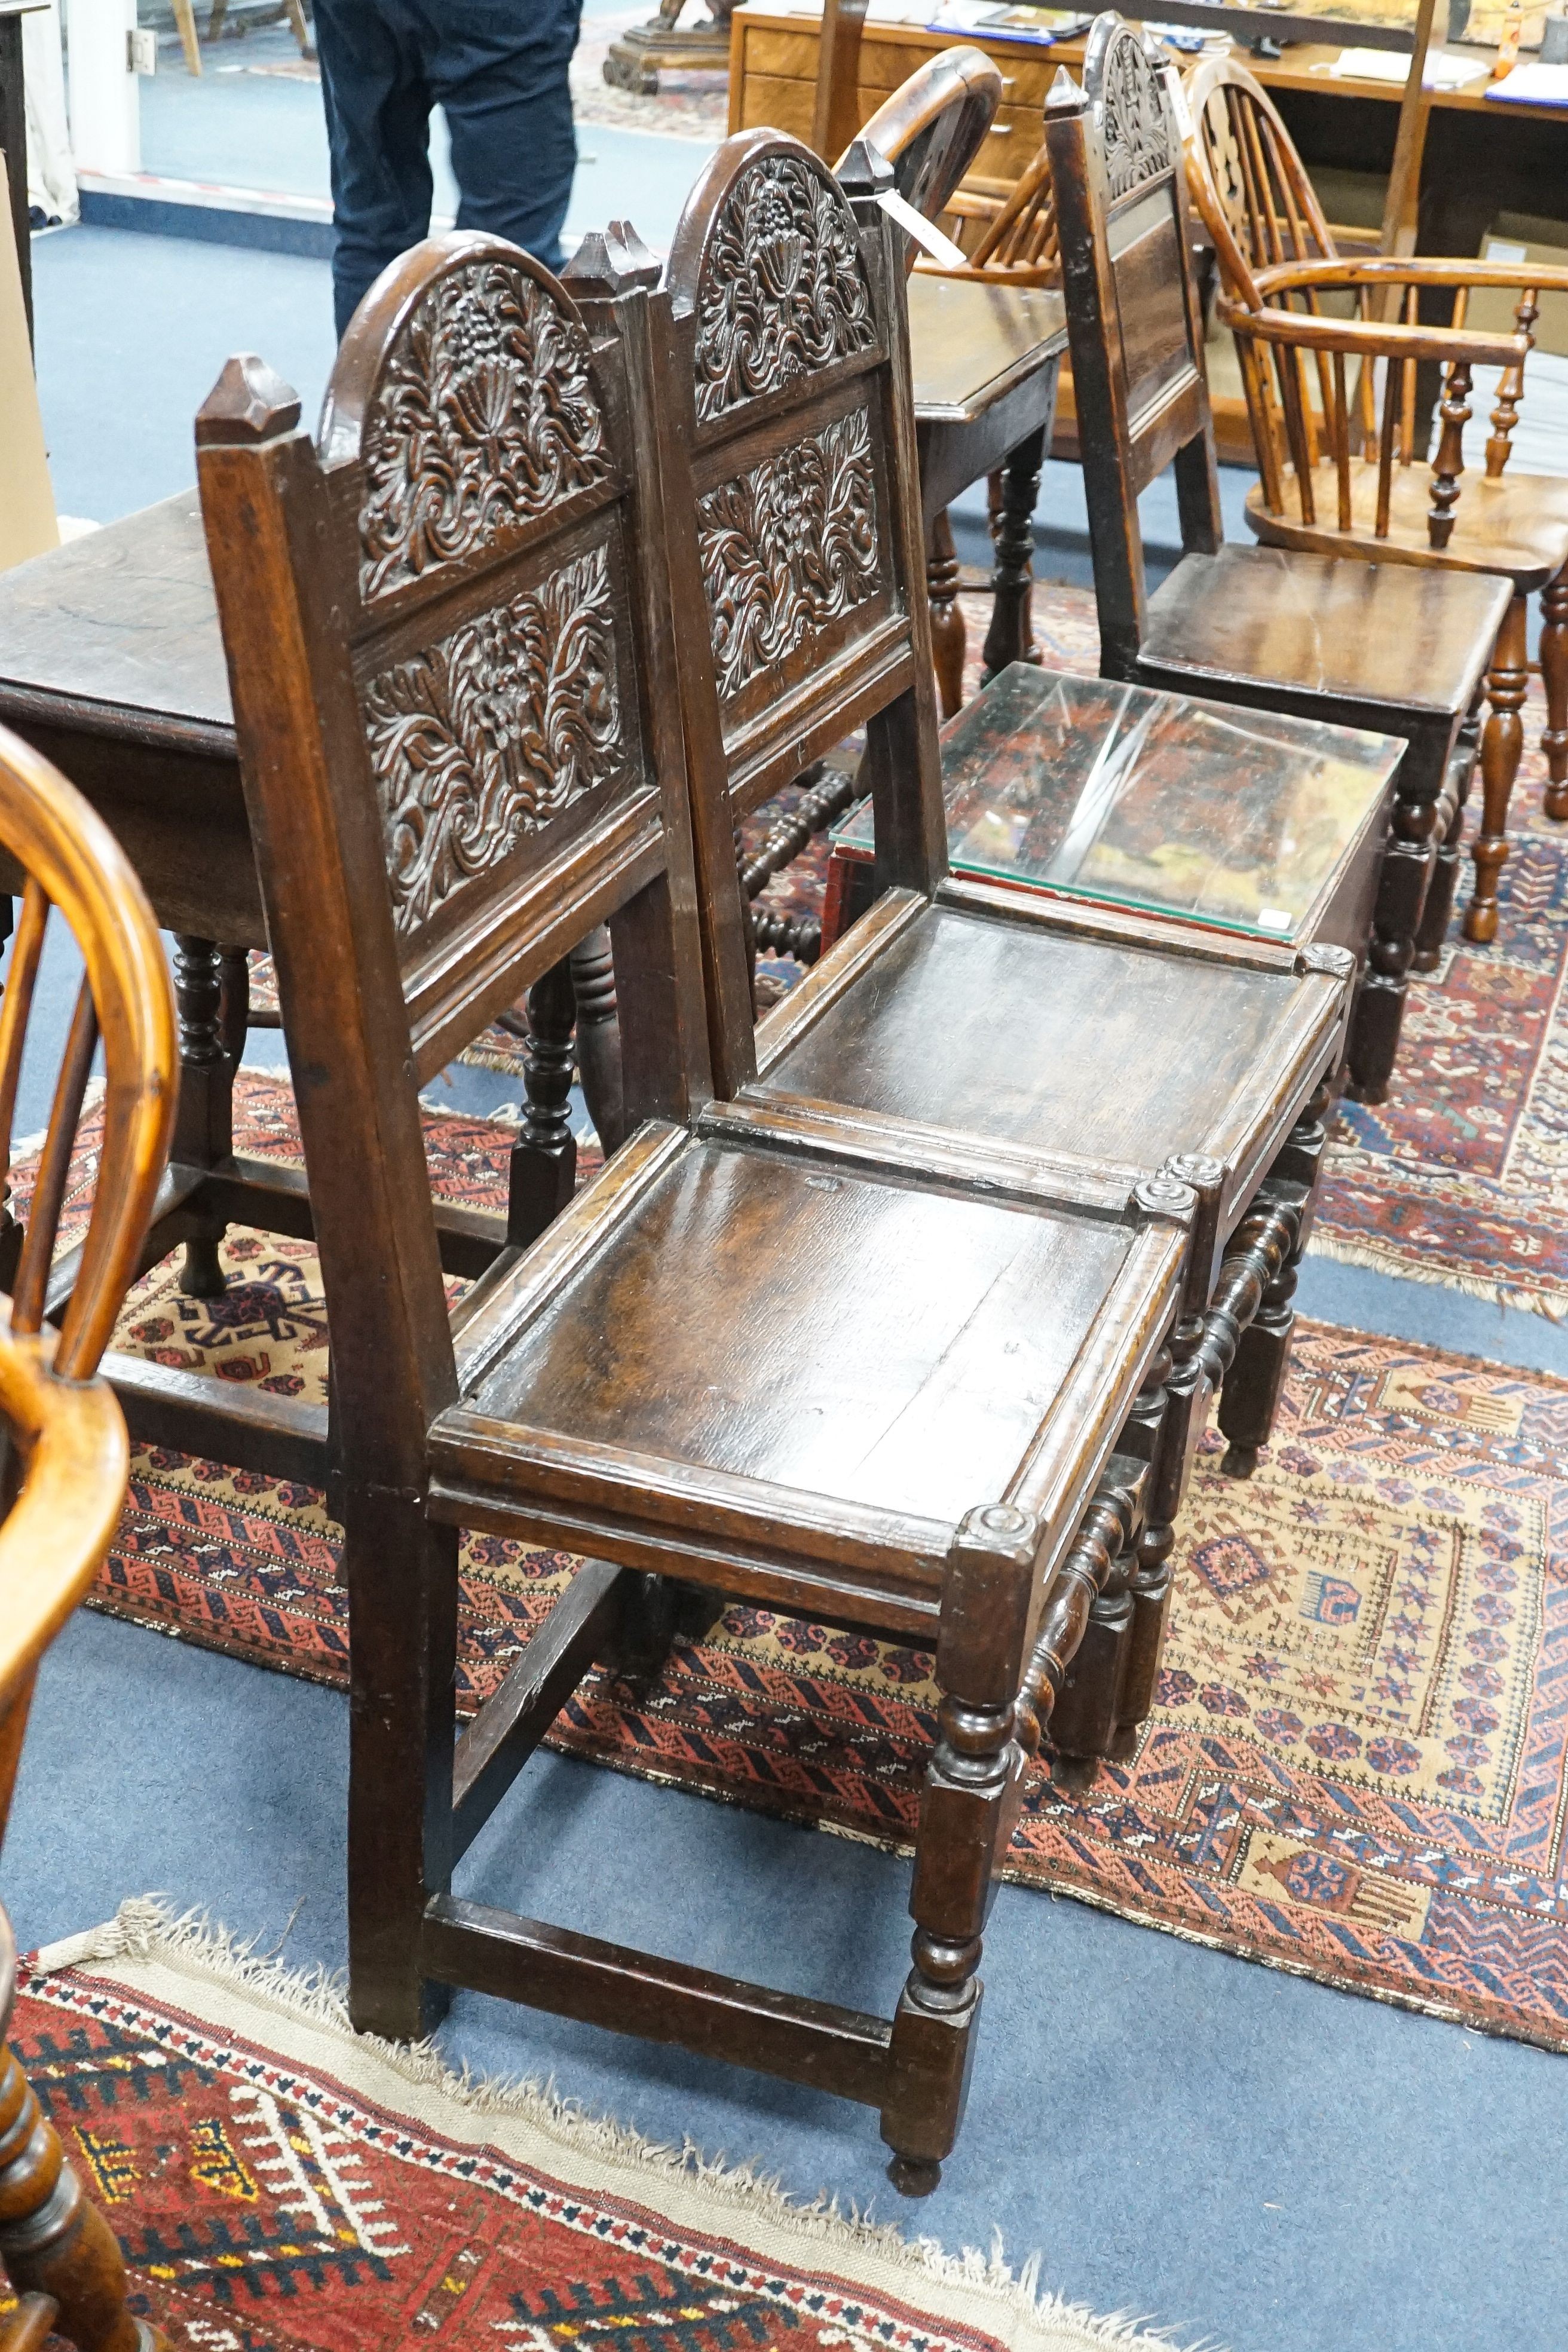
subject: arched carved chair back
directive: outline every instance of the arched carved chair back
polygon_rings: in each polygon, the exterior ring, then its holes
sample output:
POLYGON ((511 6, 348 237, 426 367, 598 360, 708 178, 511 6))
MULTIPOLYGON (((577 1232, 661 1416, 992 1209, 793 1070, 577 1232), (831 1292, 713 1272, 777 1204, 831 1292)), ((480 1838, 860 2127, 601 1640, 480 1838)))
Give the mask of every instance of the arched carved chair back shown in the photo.
POLYGON ((766 131, 741 133, 721 146, 687 203, 667 267, 669 330, 660 390, 669 424, 671 558, 678 593, 708 618, 708 646, 681 664, 699 857, 716 934, 732 925, 709 971, 720 1036, 747 1035, 739 1065, 716 1043, 715 1079, 726 1094, 748 1076, 751 1051, 739 901, 731 914, 723 871, 733 866, 731 826, 865 723, 881 876, 927 887, 945 867, 929 618, 925 592, 902 271, 902 240, 875 200, 892 180, 886 162, 857 142, 837 179, 797 141, 766 131))
POLYGON ((1204 369, 1202 324, 1190 261, 1183 157, 1163 67, 1132 27, 1109 11, 1096 19, 1087 45, 1081 90, 1061 71, 1046 104, 1047 148, 1053 183, 1106 674, 1130 676, 1144 628, 1147 601, 1137 506, 1138 495, 1169 465, 1174 464, 1184 548, 1213 552, 1223 538, 1211 414, 1204 369))
POLYGON ((0 1244, 0 1278, 10 1292, 9 1331, 16 1339, 38 1340, 47 1322, 58 1328, 58 1341, 44 1345, 55 1378, 85 1381, 94 1374, 137 1266, 167 1154, 174 1104, 174 1022, 172 989, 157 928, 135 873, 107 826, 50 763, 8 731, 0 729, 0 849, 22 887, 20 909, 0 1013, 0 1152, 7 1173, 23 1055, 51 909, 58 909, 85 964, 26 1207, 25 1230, 9 1220, 0 1244), (99 1046, 102 1046, 103 1087, 96 1176, 86 1230, 64 1257, 57 1252, 83 1105, 99 1046))
MULTIPOLYGON (((962 46, 941 52, 918 68, 873 113, 859 134, 865 144, 891 164, 897 192, 917 211, 934 223, 945 213, 982 149, 1001 101, 1004 85, 1000 69, 982 50, 962 46)), ((907 256, 911 267, 919 257, 919 247, 911 242, 907 256)), ((847 162, 847 152, 837 159, 840 168, 847 162)))
MULTIPOLYGON (((645 252, 599 237, 579 255, 577 282, 599 325, 547 271, 501 239, 460 234, 426 242, 391 267, 365 299, 338 356, 316 437, 299 426, 300 402, 258 360, 231 360, 196 421, 204 516, 232 680, 243 772, 290 1050, 332 1328, 333 1394, 351 1475, 380 1476, 453 1385, 453 1355, 418 1116, 417 1088, 599 922, 611 919, 620 979, 628 1126, 657 1110, 679 1116, 707 1090, 706 1044, 678 698, 663 682, 671 604, 663 572, 662 483, 647 391, 647 288, 658 272, 645 252)), ((513 1220, 519 1244, 547 1219, 513 1220)))

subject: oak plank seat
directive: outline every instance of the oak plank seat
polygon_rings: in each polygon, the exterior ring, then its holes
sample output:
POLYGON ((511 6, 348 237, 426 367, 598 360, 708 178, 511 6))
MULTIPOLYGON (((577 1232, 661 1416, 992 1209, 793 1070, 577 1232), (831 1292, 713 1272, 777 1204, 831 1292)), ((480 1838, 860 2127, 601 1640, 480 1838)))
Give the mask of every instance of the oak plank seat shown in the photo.
MULTIPOLYGON (((153 916, 128 862, 105 826, 58 771, 7 730, 0 729, 0 836, 23 898, 0 1008, 0 1169, 10 1171, 18 1084, 47 929, 58 911, 84 963, 43 1142, 35 1163, 24 1231, 5 1208, 0 1231, 0 1419, 6 1469, 0 1497, 0 1831, 9 1814, 37 1675, 47 1650, 91 1587, 119 1524, 130 1463, 125 1424, 98 1366, 137 1264, 170 1138, 174 1101, 174 1018, 169 978, 153 916), (103 1089, 79 1285, 58 1329, 46 1324, 47 1288, 94 1055, 101 1043, 103 1089)), ((162 2335, 130 2311, 125 2267, 112 2229, 80 2181, 6 2041, 0 2041, 0 2257, 13 2298, 0 2330, 4 2352, 29 2352, 58 2336, 86 2352, 166 2352, 162 2335)), ((7 2033, 16 1989, 16 1950, 9 1917, 0 1909, 0 2034, 7 2033)))
MULTIPOLYGON (((1030 1150, 1002 1154, 800 1105, 785 1121, 715 1097, 679 699, 669 665, 668 504, 651 383, 655 265, 624 236, 587 239, 565 287, 500 240, 459 235, 416 247, 372 289, 338 356, 319 437, 300 428, 298 401, 257 361, 231 361, 196 422, 200 478, 257 855, 291 1055, 331 1334, 338 1482, 352 1629, 348 1856, 352 2010, 359 2025, 402 2037, 419 2032, 460 1984, 836 2090, 878 2107, 900 2189, 929 2190, 957 2134, 979 1995, 980 1931, 1024 1769, 1017 1734, 1037 1741, 1102 1588, 1130 1566, 1170 1477, 1165 1338, 1184 1302, 1201 1196, 1178 1179, 1030 1150), (934 1748, 915 1877, 915 1966, 891 2021, 749 1985, 456 1897, 451 1870, 587 1669, 654 1670, 680 1623, 707 1623, 726 1595, 935 1643, 950 1730, 934 1748), (508 1245, 449 1317, 419 1128, 418 1085, 500 1005, 557 969, 567 944, 607 920, 620 989, 628 1142, 531 1242, 508 1245), (460 1741, 452 1713, 458 1528, 495 1529, 584 1554, 574 1581, 460 1741), (855 1329, 822 1345, 849 1299, 855 1329)), ((1293 1241, 1296 1209, 1282 1202, 1232 1237, 1223 1316, 1200 1322, 1209 1383, 1293 1241)), ((738 883, 731 856, 724 1004, 747 1002, 738 883)), ((1303 1021, 1334 1028, 1344 982, 1316 974, 1300 988, 1303 1021)), ((870 351, 859 379, 879 403, 892 400, 890 354, 870 351)), ((892 231, 875 213, 863 232, 885 280, 892 231)), ((905 551, 918 562, 919 527, 905 498, 905 551)))
MULTIPOLYGON (((1177 1171, 1204 1203, 1191 1296, 1206 1304, 1224 1247, 1260 1200, 1289 1210, 1302 1248, 1354 958, 1336 947, 1216 938, 1184 925, 1042 902, 949 875, 918 539, 909 522, 915 481, 900 301, 872 266, 878 247, 852 222, 877 220, 889 167, 861 146, 834 181, 797 142, 760 131, 727 142, 695 188, 674 238, 658 320, 675 591, 680 609, 709 608, 710 632, 678 638, 710 984, 710 1041, 718 1093, 761 1131, 785 1136, 805 1118, 835 1123, 846 1149, 864 1150, 867 1122, 970 1164, 973 1155, 1067 1152, 1088 1168, 1177 1171), (729 846, 734 824, 808 753, 862 724, 874 814, 879 903, 755 1029, 736 975, 742 921, 729 846), (770 268, 784 226, 801 242, 798 266, 781 291, 770 268)), ((1093 1666, 1079 1673, 1053 1715, 1052 1740, 1074 1757, 1129 1753, 1152 1700, 1178 1477, 1145 1547, 1135 1628, 1118 1587, 1094 1622, 1093 1666)), ((1288 1355, 1296 1258, 1288 1252, 1237 1348, 1220 1405, 1233 1470, 1249 1470, 1269 1427, 1288 1355)), ((1185 1380, 1196 1321, 1183 1324, 1173 1377, 1185 1380)))
MULTIPOLYGON (((1202 59, 1190 76, 1186 170, 1192 194, 1215 245, 1223 283, 1218 316, 1235 336, 1261 480, 1247 495, 1247 522, 1263 544, 1502 579, 1511 591, 1488 677, 1490 715, 1479 747, 1485 798, 1465 934, 1483 943, 1497 936, 1497 877, 1508 854, 1507 814, 1522 745, 1528 598, 1542 594, 1548 816, 1568 816, 1568 482, 1507 471, 1542 293, 1568 289, 1568 269, 1461 258, 1357 256, 1325 221, 1310 179, 1273 101, 1243 66, 1230 58, 1202 59), (1500 369, 1481 477, 1466 478, 1462 440, 1476 364, 1500 369), (1441 373, 1440 437, 1429 466, 1422 463, 1430 401, 1420 396, 1418 365, 1441 373), (1512 335, 1478 334, 1467 317, 1473 295, 1512 309, 1512 335), (1385 370, 1381 405, 1373 378, 1378 361, 1385 370)), ((1436 968, 1453 895, 1473 753, 1456 778, 1460 790, 1438 853, 1441 879, 1419 942, 1416 969, 1436 968)))
POLYGON ((1456 806, 1467 755, 1459 740, 1486 671, 1509 593, 1497 581, 1303 552, 1225 546, 1181 154, 1165 67, 1133 30, 1107 12, 1089 34, 1081 89, 1062 70, 1046 105, 1046 135, 1065 279, 1104 676, 1404 738, 1395 816, 1349 1051, 1352 1090, 1363 1101, 1384 1100, 1394 1068, 1410 972, 1436 851, 1456 806), (1175 473, 1184 557, 1152 596, 1145 579, 1137 498, 1170 465, 1175 473))

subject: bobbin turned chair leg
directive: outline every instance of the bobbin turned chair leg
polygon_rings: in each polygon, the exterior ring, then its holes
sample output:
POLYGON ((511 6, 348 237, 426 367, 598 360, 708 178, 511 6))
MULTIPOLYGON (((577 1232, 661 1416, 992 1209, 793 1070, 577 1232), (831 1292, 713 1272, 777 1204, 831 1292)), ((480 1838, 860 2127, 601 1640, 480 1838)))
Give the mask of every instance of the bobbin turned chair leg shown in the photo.
POLYGON ((1514 596, 1499 635, 1486 690, 1490 708, 1481 736, 1480 761, 1483 785, 1482 828, 1471 852, 1476 870, 1475 891, 1465 919, 1465 937, 1482 945, 1495 940, 1498 924, 1497 894, 1500 871, 1508 856, 1507 824, 1510 802, 1522 751, 1523 733, 1520 714, 1528 693, 1527 599, 1514 596))
MULTIPOLYGON (((1088 1785, 1100 1759, 1119 1755, 1119 1727, 1126 1709, 1126 1693, 1141 1655, 1152 1639, 1157 1652, 1164 1625, 1160 1569, 1164 1555, 1143 1561, 1141 1543, 1162 1449, 1168 1408, 1167 1387, 1175 1361, 1169 1344, 1156 1355, 1121 1435, 1112 1468, 1118 1475, 1102 1483, 1098 1503, 1112 1494, 1121 1516, 1121 1530, 1094 1578, 1084 1623, 1063 1656, 1051 1692, 1051 1737, 1058 1754, 1057 1777, 1066 1786, 1088 1785)), ((1092 1512, 1079 1540, 1094 1533, 1092 1512)), ((1174 1546, 1173 1526, 1164 1552, 1174 1546)))
POLYGON ((1541 644, 1541 662, 1549 719, 1542 743, 1548 761, 1549 779, 1544 798, 1545 814, 1559 821, 1568 817, 1568 566, 1547 583, 1542 597, 1543 622, 1541 644))
POLYGON ((0 2260, 18 2296, 42 2295, 58 2307, 54 2329, 83 2352, 164 2352, 163 2336, 128 2311, 126 2273, 118 2244, 103 2216, 87 2199, 8 2044, 0 2044, 0 2260))
POLYGON ((508 1223, 508 1244, 524 1246, 542 1234, 574 1195, 577 1149, 571 1125, 569 1103, 574 1066, 573 1039, 576 1017, 576 1001, 570 957, 548 970, 527 992, 527 1031, 524 1040, 524 1109, 522 1124, 510 1160, 508 1223))
POLYGON ((942 718, 952 718, 963 703, 963 682, 967 644, 966 624, 958 595, 960 566, 946 509, 933 516, 926 536, 926 565, 933 659, 942 718))
POLYGON ((1436 854, 1436 861, 1417 935, 1412 969, 1420 974, 1436 971, 1446 942, 1461 866, 1463 834, 1472 780, 1478 761, 1484 688, 1479 691, 1461 726, 1450 761, 1443 796, 1450 813, 1436 854))
POLYGON ((620 1027, 612 946, 608 926, 598 926, 569 956, 576 1014, 576 1056, 585 1102, 606 1159, 618 1150, 625 1135, 620 1027))
POLYGON ((1221 1467, 1228 1476, 1251 1476, 1260 1450, 1271 1434, 1288 1369, 1295 1318, 1293 1298, 1310 1232, 1326 1141, 1325 1116, 1333 1097, 1326 1078, 1315 1092, 1258 1192, 1258 1206, 1262 1210, 1283 1211, 1293 1223, 1293 1231, 1264 1287, 1256 1310, 1240 1333, 1233 1360, 1225 1376, 1217 1420, 1228 1448, 1221 1467))
POLYGON ((1015 660, 1038 665, 1040 656, 1032 635, 1033 520, 1044 463, 1047 436, 1044 427, 1030 435, 1009 454, 995 479, 999 490, 991 514, 995 557, 992 616, 984 644, 981 684, 987 685, 1015 660))
POLYGON ((910 1909, 916 1922, 911 1969, 894 2017, 881 2120, 881 2137, 893 2151, 888 2175, 901 2194, 921 2197, 935 2189, 962 2123, 983 1991, 977 1972, 996 1864, 1011 1836, 1026 1759, 1015 1735, 1016 1706, 1023 1678, 1031 1610, 1037 1529, 1031 1516, 999 1504, 969 1513, 948 1557, 936 1654, 936 1678, 942 1693, 938 1738, 925 1779, 910 1909))

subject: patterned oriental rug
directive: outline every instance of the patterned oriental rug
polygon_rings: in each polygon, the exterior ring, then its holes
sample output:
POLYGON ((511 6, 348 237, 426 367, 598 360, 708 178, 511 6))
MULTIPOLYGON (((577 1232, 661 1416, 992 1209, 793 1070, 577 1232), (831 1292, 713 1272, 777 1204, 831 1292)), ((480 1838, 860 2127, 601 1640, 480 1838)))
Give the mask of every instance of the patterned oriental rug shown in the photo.
MULTIPOLYGON (((1219 1477, 1217 1439, 1201 1458, 1181 1533, 1176 1598, 1160 1700, 1136 1759, 1075 1792, 1036 1769, 1006 1867, 1016 1882, 1070 1893, 1131 1918, 1331 1983, 1552 2047, 1568 2047, 1568 1889, 1561 1862, 1568 1780, 1567 1382, 1498 1370, 1427 1349, 1303 1325, 1277 1442, 1247 1485, 1219 1477)), ((702 1644, 680 1648, 647 1694, 589 1682, 557 1719, 553 1745, 635 1775, 902 1849, 911 1837, 934 1715, 927 1654, 734 1607, 702 1644)), ((344 1680, 348 1643, 335 1530, 315 1492, 165 1451, 142 1450, 95 1606, 258 1664, 333 1684, 344 1680)), ((308 1244, 237 1231, 225 1245, 235 1281, 216 1303, 181 1298, 172 1267, 154 1270, 133 1293, 115 1343, 174 1365, 293 1394, 324 1396, 325 1323, 317 1264, 308 1244)), ((463 1555, 458 1704, 468 1715, 493 1690, 573 1570, 569 1558, 475 1537, 463 1555)), ((508 1132, 491 1123, 434 1115, 426 1126, 432 1177, 441 1192, 479 1205, 503 1200, 508 1132)), ((236 1104, 246 1149, 297 1157, 289 1094, 267 1076, 244 1072, 236 1104)))
POLYGON ((10 2040, 88 2192, 111 2222, 127 2262, 132 2310, 163 2330, 174 2352, 395 2352, 436 2338, 560 2352, 616 2341, 635 2352, 829 2352, 829 2347, 900 2352, 1169 2352, 1169 2339, 1036 2295, 1033 2264, 1019 2278, 979 2254, 952 2256, 822 2210, 801 2209, 748 2174, 705 2169, 561 2105, 534 2086, 481 2085, 447 2072, 429 2046, 408 2052, 353 2034, 337 1990, 247 1958, 229 1943, 136 1900, 114 1922, 24 1962, 10 2040))

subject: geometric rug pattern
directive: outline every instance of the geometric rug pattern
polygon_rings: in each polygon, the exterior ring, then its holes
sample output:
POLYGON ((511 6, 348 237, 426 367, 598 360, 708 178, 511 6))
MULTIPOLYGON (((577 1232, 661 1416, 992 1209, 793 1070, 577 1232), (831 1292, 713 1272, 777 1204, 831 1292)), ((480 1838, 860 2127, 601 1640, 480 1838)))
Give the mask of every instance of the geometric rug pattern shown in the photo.
MULTIPOLYGON (((1158 1703, 1134 1758, 1078 1790, 1032 1769, 1005 1874, 1273 1965, 1553 2047, 1568 2047, 1568 1885, 1563 1863, 1568 1740, 1568 1382, 1495 1369, 1419 1346, 1301 1325, 1277 1435, 1251 1482, 1222 1478, 1214 1437, 1200 1457, 1179 1535, 1174 1606, 1158 1703)), ((588 1682, 556 1721, 552 1744, 633 1775, 902 1848, 911 1840, 935 1718, 930 1656, 913 1649, 733 1607, 702 1643, 680 1645, 651 1689, 588 1682)), ((275 1669, 341 1684, 349 1649, 335 1529, 315 1491, 159 1449, 142 1449, 93 1606, 275 1669)), ((323 1398, 326 1331, 317 1265, 309 1244, 236 1232, 226 1244, 232 1286, 212 1303, 180 1297, 171 1266, 156 1269, 133 1292, 115 1343, 188 1370, 323 1398)), ((467 1716, 495 1688, 573 1571, 570 1557, 476 1536, 464 1546, 458 1696, 467 1716)), ((426 1140, 437 1189, 477 1206, 504 1200, 508 1131, 488 1121, 431 1117, 426 1140)), ((236 1104, 243 1148, 296 1154, 288 1087, 246 1072, 236 1104)))

